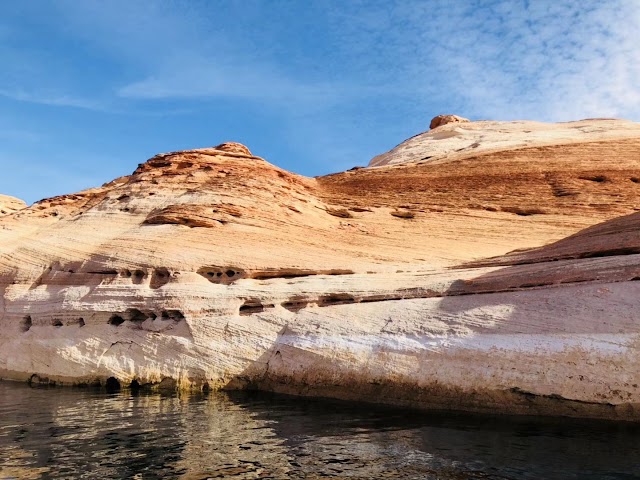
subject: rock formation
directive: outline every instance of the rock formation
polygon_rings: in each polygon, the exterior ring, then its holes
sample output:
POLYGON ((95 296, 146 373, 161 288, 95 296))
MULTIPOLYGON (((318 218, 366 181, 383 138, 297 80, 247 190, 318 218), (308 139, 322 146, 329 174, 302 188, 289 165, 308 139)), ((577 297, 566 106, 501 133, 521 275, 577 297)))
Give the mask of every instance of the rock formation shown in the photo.
POLYGON ((640 420, 640 322, 636 215, 639 205, 640 124, 618 120, 591 120, 564 124, 478 122, 447 124, 409 140, 371 164, 380 165, 310 179, 282 170, 236 144, 156 155, 130 175, 93 189, 44 200, 0 219, 0 378, 55 384, 152 385, 163 388, 254 388, 299 395, 315 395, 426 408, 630 419, 640 420))
POLYGON ((372 159, 369 166, 381 166, 412 162, 452 161, 488 153, 532 147, 536 147, 580 144, 601 141, 635 139, 638 134, 638 124, 630 121, 610 119, 593 119, 587 120, 552 124, 528 121, 500 122, 494 121, 484 121, 461 123, 457 122, 444 124, 408 139, 393 149, 372 159))
POLYGON ((4 195, 0 194, 0 216, 6 215, 22 209, 26 207, 26 203, 21 200, 14 197, 4 195))
POLYGON ((430 125, 430 129, 434 129, 440 126, 452 123, 465 123, 470 121, 465 118, 455 115, 438 115, 431 120, 430 125))

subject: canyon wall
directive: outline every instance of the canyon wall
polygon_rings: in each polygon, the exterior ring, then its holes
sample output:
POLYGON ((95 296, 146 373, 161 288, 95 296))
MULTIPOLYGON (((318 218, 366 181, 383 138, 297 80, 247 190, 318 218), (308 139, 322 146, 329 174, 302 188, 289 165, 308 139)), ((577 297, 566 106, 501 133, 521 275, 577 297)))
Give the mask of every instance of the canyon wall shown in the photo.
POLYGON ((429 408, 529 414, 551 414, 635 420, 640 419, 640 369, 638 365, 640 249, 636 210, 640 209, 640 124, 618 120, 591 120, 561 124, 525 122, 461 122, 441 124, 372 161, 372 166, 311 179, 282 170, 235 143, 157 155, 130 174, 97 188, 48 199, 0 218, 0 378, 69 385, 130 384, 167 388, 247 388, 429 408))

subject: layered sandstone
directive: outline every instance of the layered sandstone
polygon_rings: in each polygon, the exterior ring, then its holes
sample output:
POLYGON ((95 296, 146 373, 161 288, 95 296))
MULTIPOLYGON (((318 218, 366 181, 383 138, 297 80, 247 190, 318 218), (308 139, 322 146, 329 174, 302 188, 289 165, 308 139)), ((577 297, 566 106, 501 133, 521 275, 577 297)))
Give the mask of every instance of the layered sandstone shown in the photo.
POLYGON ((634 211, 640 209, 638 171, 640 124, 616 120, 594 120, 549 126, 535 123, 539 136, 523 136, 523 123, 500 124, 501 136, 496 137, 496 122, 449 123, 435 128, 434 133, 463 128, 485 139, 481 147, 451 152, 417 136, 384 156, 385 166, 355 170, 311 179, 279 169, 238 144, 161 154, 141 165, 133 174, 94 189, 42 201, 0 219, 0 377, 67 384, 118 382, 192 388, 256 388, 294 394, 328 396, 419 407, 640 419, 640 395, 638 285, 634 211))
POLYGON ((21 200, 14 197, 9 196, 0 194, 0 216, 6 215, 22 209, 26 207, 26 203, 21 200))

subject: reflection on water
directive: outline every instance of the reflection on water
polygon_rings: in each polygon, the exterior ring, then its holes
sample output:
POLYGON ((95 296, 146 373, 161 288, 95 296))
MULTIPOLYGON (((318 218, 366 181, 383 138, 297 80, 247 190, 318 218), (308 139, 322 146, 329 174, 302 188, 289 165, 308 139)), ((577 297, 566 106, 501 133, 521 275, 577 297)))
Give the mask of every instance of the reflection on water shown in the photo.
POLYGON ((465 416, 446 414, 424 414, 335 402, 323 402, 262 394, 218 393, 206 395, 115 394, 67 389, 33 389, 21 384, 0 383, 0 478, 134 478, 138 479, 171 478, 197 479, 212 478, 250 479, 323 478, 365 479, 376 478, 431 479, 640 479, 640 426, 571 420, 465 416))

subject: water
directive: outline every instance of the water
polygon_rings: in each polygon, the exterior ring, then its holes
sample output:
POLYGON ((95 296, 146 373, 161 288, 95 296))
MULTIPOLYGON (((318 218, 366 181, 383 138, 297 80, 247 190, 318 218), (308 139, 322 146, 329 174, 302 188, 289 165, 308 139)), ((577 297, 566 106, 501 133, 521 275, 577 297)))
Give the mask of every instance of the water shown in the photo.
POLYGON ((113 394, 90 390, 30 388, 24 384, 0 383, 0 478, 120 478, 143 479, 166 478, 198 479, 211 478, 249 479, 326 478, 360 479, 383 478, 420 479, 581 479, 640 479, 640 425, 586 421, 416 413, 355 404, 308 400, 262 394, 233 394, 215 393, 207 395, 113 394))

